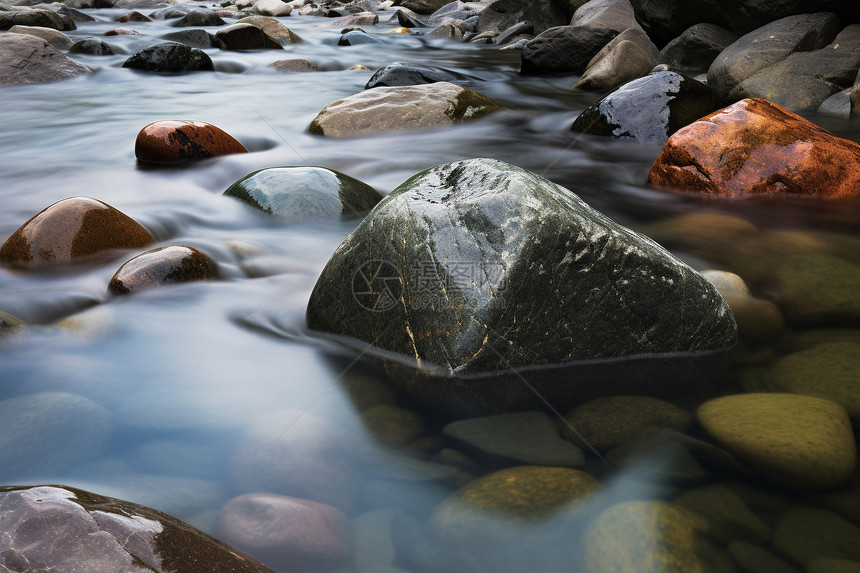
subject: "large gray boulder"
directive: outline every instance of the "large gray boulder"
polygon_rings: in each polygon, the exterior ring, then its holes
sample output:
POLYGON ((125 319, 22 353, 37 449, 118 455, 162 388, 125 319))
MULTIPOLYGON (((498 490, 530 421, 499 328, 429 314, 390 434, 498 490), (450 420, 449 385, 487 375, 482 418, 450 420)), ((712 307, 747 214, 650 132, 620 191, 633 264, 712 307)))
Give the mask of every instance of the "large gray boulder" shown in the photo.
POLYGON ((738 36, 722 27, 712 24, 702 23, 693 25, 666 45, 660 52, 660 61, 686 73, 706 71, 721 52, 738 40, 738 36))
POLYGON ((589 207, 570 191, 518 167, 490 159, 474 159, 435 167, 412 177, 381 201, 334 253, 313 290, 306 315, 310 329, 339 336, 382 357, 397 382, 426 402, 446 407, 466 403, 490 410, 527 407, 535 398, 522 376, 554 405, 573 403, 586 396, 632 390, 660 393, 679 389, 673 382, 674 359, 684 358, 683 388, 690 389, 703 381, 695 369, 734 345, 736 327, 730 309, 711 283, 652 241, 621 226, 589 207))
POLYGON ((535 33, 540 33, 550 28, 567 24, 570 19, 564 1, 560 0, 538 0, 526 2, 519 0, 497 0, 478 13, 477 32, 492 31, 501 32, 520 22, 527 21, 531 22, 535 33))
POLYGON ((543 74, 566 73, 581 74, 595 55, 619 33, 615 30, 580 26, 559 26, 545 31, 524 45, 521 52, 521 73, 526 74, 543 74))
POLYGON ((0 85, 14 85, 46 83, 75 77, 92 73, 89 68, 67 57, 43 39, 35 36, 15 33, 0 34, 0 85))
POLYGON ((621 33, 630 28, 642 30, 636 19, 630 0, 589 0, 575 11, 569 25, 608 29, 621 33))
POLYGON ((215 573, 272 573, 269 568, 210 536, 164 513, 145 506, 64 486, 0 486, 0 565, 3 571, 55 572, 68 571, 147 573, 189 573, 203 571, 215 573))

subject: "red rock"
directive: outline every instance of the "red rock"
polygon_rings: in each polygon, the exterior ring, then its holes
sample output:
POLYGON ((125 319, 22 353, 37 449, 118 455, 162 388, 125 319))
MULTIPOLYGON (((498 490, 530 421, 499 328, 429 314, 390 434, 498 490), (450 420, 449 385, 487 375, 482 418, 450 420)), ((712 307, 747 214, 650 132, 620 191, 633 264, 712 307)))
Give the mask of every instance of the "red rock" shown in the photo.
POLYGON ((175 283, 210 279, 213 275, 213 265, 210 259, 199 250, 183 245, 172 245, 151 250, 136 256, 129 260, 120 267, 109 282, 108 289, 115 294, 127 294, 154 287, 175 283))
POLYGON ((152 123, 146 126, 139 132, 135 144, 135 154, 139 161, 157 163, 172 163, 192 159, 198 159, 214 156, 238 153, 247 153, 247 149, 234 138, 216 126, 199 121, 167 120, 152 123))
POLYGON ((670 137, 650 171, 648 181, 655 186, 727 196, 738 196, 768 194, 796 194, 835 198, 860 196, 860 144, 837 137, 820 127, 777 105, 762 99, 744 99, 682 128, 670 137))
POLYGON ((351 559, 351 545, 348 519, 340 510, 324 504, 275 494, 254 493, 239 496, 229 501, 221 511, 218 527, 218 533, 220 538, 280 571, 321 573, 334 570, 346 564, 351 559))
POLYGON ((133 29, 129 28, 122 27, 118 27, 107 31, 102 35, 106 36, 127 35, 139 35, 139 32, 133 29))
POLYGON ((106 250, 141 248, 154 242, 153 236, 137 222, 114 208, 100 201, 87 197, 72 197, 57 202, 36 214, 7 239, 0 250, 0 264, 16 267, 31 267, 76 262, 81 259, 106 250))

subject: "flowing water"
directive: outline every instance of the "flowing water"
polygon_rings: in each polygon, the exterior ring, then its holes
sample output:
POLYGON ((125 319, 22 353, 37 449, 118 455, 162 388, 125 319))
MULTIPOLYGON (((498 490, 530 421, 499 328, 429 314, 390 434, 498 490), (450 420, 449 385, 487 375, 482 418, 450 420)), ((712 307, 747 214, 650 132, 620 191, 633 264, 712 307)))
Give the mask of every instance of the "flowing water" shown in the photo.
MULTIPOLYGON (((56 458, 0 469, 5 484, 62 483, 150 505, 214 532, 217 512, 228 499, 245 491, 235 457, 245 436, 255 431, 278 467, 279 445, 303 434, 300 426, 321 418, 336 422, 381 460, 351 475, 350 517, 394 503, 423 524, 435 504, 456 487, 450 480, 384 479, 386 462, 397 466, 415 450, 385 448, 362 424, 355 395, 343 381, 369 379, 381 393, 388 387, 382 377, 351 362, 353 355, 320 343, 305 331, 304 314, 310 292, 327 259, 358 221, 277 222, 222 194, 230 184, 255 169, 285 165, 321 165, 344 172, 388 193, 413 173, 441 163, 475 157, 490 157, 516 164, 571 189, 591 205, 624 225, 642 229, 655 220, 701 211, 730 213, 769 228, 858 235, 858 204, 811 201, 715 201, 658 191, 645 185, 648 170, 661 147, 577 136, 568 130, 576 115, 599 96, 570 90, 577 77, 520 77, 518 52, 401 34, 383 34, 396 25, 383 23, 371 30, 382 43, 338 48, 339 32, 321 17, 282 18, 305 41, 280 51, 236 52, 209 50, 217 71, 174 75, 145 74, 121 68, 126 57, 174 29, 163 21, 133 25, 142 35, 106 39, 124 53, 106 57, 75 56, 98 71, 94 75, 52 84, 3 88, 4 108, 0 130, 0 237, 7 237, 35 213, 59 199, 79 195, 95 197, 121 210, 151 230, 161 245, 182 243, 201 249, 217 262, 220 280, 152 290, 124 298, 111 297, 105 289, 112 274, 128 256, 49 273, 29 274, 0 269, 0 308, 32 324, 30 330, 0 343, 0 400, 54 391, 87 397, 110 413, 108 442, 68 461, 38 440, 40 425, 58 422, 21 419, 25 439, 56 458), (347 69, 359 63, 373 70, 395 60, 438 65, 475 78, 469 86, 504 103, 511 110, 445 130, 399 133, 352 139, 331 139, 307 135, 307 125, 326 104, 362 90, 372 72, 347 69), (134 139, 144 125, 161 119, 192 119, 214 123, 241 141, 252 153, 215 158, 175 168, 148 168, 135 162, 134 139), (277 73, 266 66, 282 58, 305 58, 328 70, 314 73, 277 73)), ((122 10, 90 10, 97 22, 80 24, 70 37, 96 36, 113 27, 122 10)), ((811 118, 841 136, 860 141, 857 123, 820 116, 811 118)), ((545 570, 566 570, 563 551, 544 558, 545 570)), ((485 570, 481 563, 455 566, 443 555, 437 570, 485 570)), ((428 436, 438 435, 442 421, 423 411, 428 436)), ((710 263, 681 252, 697 269, 710 263)), ((72 423, 86 429, 87 418, 72 423)))

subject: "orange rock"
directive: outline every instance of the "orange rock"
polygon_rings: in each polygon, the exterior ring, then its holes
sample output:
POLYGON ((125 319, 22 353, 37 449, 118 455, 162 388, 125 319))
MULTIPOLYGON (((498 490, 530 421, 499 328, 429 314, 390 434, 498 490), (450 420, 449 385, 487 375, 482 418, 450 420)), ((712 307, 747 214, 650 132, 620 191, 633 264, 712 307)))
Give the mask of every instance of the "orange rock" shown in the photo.
POLYGON ((172 163, 186 160, 238 153, 247 153, 247 149, 234 138, 216 126, 199 121, 167 120, 152 123, 146 126, 139 132, 135 144, 135 154, 139 161, 157 163, 172 163))
POLYGON ((76 262, 80 259, 106 250, 139 248, 155 242, 153 236, 137 222, 114 208, 100 201, 87 197, 72 197, 57 202, 36 214, 7 239, 0 249, 0 264, 16 267, 31 267, 76 262))
POLYGON ((115 294, 128 294, 149 288, 162 286, 168 284, 210 279, 213 275, 213 263, 205 254, 195 248, 182 245, 172 245, 151 250, 136 256, 122 265, 109 282, 108 289, 115 294))
POLYGON ((860 144, 837 137, 820 127, 777 105, 762 99, 744 99, 682 128, 670 137, 650 171, 648 181, 652 185, 683 190, 729 196, 768 194, 796 194, 835 198, 860 196, 860 144))

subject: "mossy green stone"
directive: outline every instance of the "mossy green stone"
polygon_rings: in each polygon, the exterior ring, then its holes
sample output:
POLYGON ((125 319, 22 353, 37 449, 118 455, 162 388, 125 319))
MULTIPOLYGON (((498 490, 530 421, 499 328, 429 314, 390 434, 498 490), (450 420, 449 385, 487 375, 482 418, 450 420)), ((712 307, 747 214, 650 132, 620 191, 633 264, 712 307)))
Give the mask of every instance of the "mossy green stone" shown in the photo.
POLYGON ((356 179, 342 173, 323 167, 286 166, 262 169, 251 173, 231 185, 223 194, 241 200, 259 210, 293 221, 308 219, 358 216, 370 210, 382 199, 382 195, 374 188, 356 179))
POLYGON ((798 573, 797 569, 767 549, 761 547, 753 544, 738 541, 730 543, 726 548, 734 561, 740 565, 741 569, 744 573, 798 573))
POLYGON ((806 573, 860 573, 860 562, 853 560, 833 558, 820 558, 812 561, 807 565, 806 573))
POLYGON ((860 342, 848 341, 823 344, 781 358, 762 378, 762 387, 769 391, 808 395, 830 400, 842 406, 855 424, 860 424, 860 342))
POLYGON ((736 540, 745 540, 766 543, 770 538, 771 532, 770 527, 749 509, 739 495, 724 485, 717 484, 703 487, 687 492, 676 499, 675 503, 706 518, 710 525, 711 536, 725 542, 736 540))
POLYGON ((772 547, 781 554, 799 563, 808 564, 819 558, 831 558, 860 560, 860 527, 829 511, 811 507, 795 507, 787 512, 776 526, 772 541, 772 547))
POLYGON ((703 541, 700 534, 708 529, 704 519, 680 507, 662 501, 630 501, 615 505, 605 511, 591 524, 586 533, 585 546, 587 569, 589 573, 704 573, 712 571, 709 565, 703 558, 709 548, 703 541))
POLYGON ((708 401, 699 407, 696 414, 701 425, 720 445, 778 485, 797 490, 818 490, 837 486, 850 479, 856 464, 856 449, 851 424, 843 408, 834 402, 809 396, 764 393, 726 396, 708 401))
POLYGON ((860 324, 860 266, 848 262, 832 256, 817 254, 803 254, 790 257, 778 265, 771 280, 776 302, 790 323, 806 325, 815 324, 860 324))

